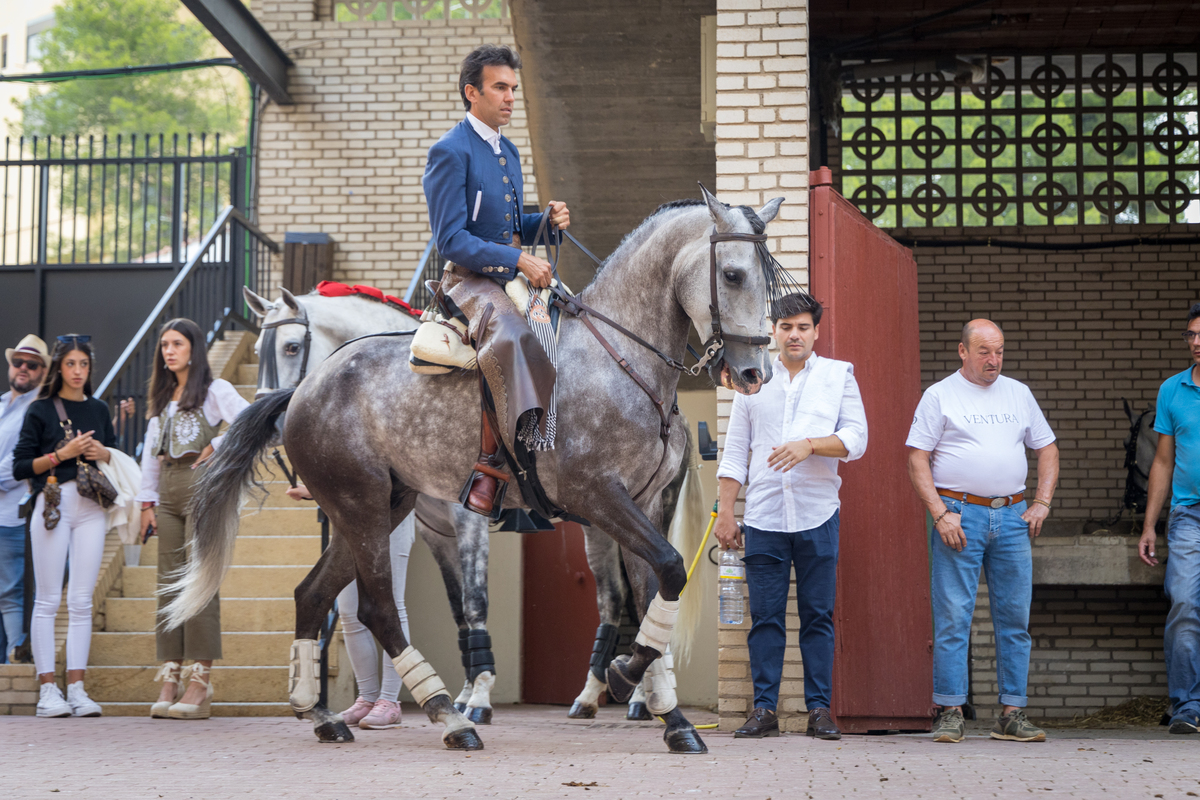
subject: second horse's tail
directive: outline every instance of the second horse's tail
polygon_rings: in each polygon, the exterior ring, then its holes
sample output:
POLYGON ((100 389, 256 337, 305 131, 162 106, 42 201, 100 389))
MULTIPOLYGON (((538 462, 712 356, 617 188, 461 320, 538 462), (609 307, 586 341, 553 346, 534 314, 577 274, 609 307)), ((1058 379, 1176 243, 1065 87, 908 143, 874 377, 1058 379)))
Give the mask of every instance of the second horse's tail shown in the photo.
POLYGON ((190 509, 194 532, 187 564, 170 590, 175 596, 164 609, 164 628, 173 629, 200 612, 217 593, 232 560, 243 492, 254 484, 256 463, 277 433, 276 422, 280 414, 285 411, 294 393, 294 388, 267 395, 256 401, 235 419, 226 432, 220 448, 197 481, 190 509))

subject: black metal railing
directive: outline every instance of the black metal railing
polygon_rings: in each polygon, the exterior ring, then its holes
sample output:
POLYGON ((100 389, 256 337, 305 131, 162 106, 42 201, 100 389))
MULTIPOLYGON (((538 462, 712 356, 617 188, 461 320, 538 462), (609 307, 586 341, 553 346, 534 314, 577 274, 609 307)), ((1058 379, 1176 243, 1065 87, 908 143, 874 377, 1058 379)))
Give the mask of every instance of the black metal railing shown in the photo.
POLYGON ((246 316, 242 287, 257 291, 269 272, 271 253, 281 253, 282 248, 264 234, 232 206, 227 206, 217 217, 193 255, 168 287, 97 389, 95 395, 115 406, 121 399, 134 398, 137 412, 121 421, 118 434, 122 450, 133 455, 145 432, 147 386, 158 350, 157 330, 168 319, 183 317, 193 320, 206 332, 208 345, 236 326, 256 332, 258 327, 246 316))
POLYGON ((403 299, 413 308, 419 310, 426 308, 433 298, 425 284, 425 280, 438 280, 444 270, 446 259, 438 253, 434 240, 431 238, 424 251, 403 299))
POLYGON ((0 266, 63 264, 172 264, 181 268, 225 205, 246 209, 246 148, 233 148, 222 154, 220 135, 175 136, 32 137, 6 138, 0 168, 0 266))

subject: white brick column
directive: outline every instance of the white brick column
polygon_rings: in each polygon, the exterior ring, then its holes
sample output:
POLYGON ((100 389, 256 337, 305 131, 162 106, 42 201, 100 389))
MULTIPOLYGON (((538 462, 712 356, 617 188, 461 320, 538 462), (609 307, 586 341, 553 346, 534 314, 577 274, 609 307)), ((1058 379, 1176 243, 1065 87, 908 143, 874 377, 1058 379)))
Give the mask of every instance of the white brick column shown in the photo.
MULTIPOLYGON (((768 227, 771 250, 779 261, 805 286, 808 282, 808 108, 807 8, 805 0, 717 0, 716 132, 717 178, 716 194, 724 202, 758 207, 778 195, 787 198, 777 219, 768 227)), ((723 626, 719 633, 719 709, 721 730, 738 728, 752 709, 753 696, 745 638, 749 626, 748 621, 743 626, 723 626)), ((779 708, 783 730, 804 730, 802 673, 795 633, 799 623, 791 613, 787 621, 789 646, 785 661, 779 708)), ((723 449, 732 393, 721 388, 718 392, 720 445, 723 449)))

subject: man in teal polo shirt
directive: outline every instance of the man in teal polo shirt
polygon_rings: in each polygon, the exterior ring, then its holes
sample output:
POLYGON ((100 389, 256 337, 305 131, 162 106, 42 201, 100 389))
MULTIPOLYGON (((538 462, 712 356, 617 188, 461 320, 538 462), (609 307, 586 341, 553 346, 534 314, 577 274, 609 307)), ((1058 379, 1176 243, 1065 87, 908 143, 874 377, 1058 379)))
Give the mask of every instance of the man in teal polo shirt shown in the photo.
POLYGON ((1200 302, 1189 309, 1186 331, 1182 332, 1194 364, 1186 370, 1167 379, 1159 390, 1154 428, 1160 435, 1149 479, 1147 508, 1139 548, 1140 559, 1152 566, 1159 564, 1155 552, 1157 519, 1170 487, 1171 503, 1167 529, 1169 551, 1163 588, 1171 604, 1165 627, 1164 640, 1172 714, 1169 730, 1171 734, 1196 734, 1200 725, 1200 302))

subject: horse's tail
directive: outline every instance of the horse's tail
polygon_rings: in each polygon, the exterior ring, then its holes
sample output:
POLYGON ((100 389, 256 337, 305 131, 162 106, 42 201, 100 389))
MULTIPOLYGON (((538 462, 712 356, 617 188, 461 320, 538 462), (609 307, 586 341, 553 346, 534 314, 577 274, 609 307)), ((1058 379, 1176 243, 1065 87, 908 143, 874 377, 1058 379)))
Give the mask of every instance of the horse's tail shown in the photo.
MULTIPOLYGON (((698 549, 704 545, 707 517, 698 463, 693 464, 694 456, 689 454, 686 474, 668 534, 669 541, 682 555, 686 564, 690 566, 698 549)), ((673 654, 681 665, 688 661, 695 636, 701 620, 704 595, 702 588, 705 582, 695 575, 689 582, 681 598, 680 609, 671 644, 673 654)))
POLYGON ((194 533, 187 563, 169 590, 178 593, 164 609, 164 627, 171 630, 201 612, 218 590, 232 560, 235 539, 239 528, 239 512, 243 492, 254 484, 256 462, 277 433, 276 422, 291 400, 294 389, 272 393, 256 401, 237 417, 227 430, 221 446, 197 482, 189 511, 194 525, 194 533))

